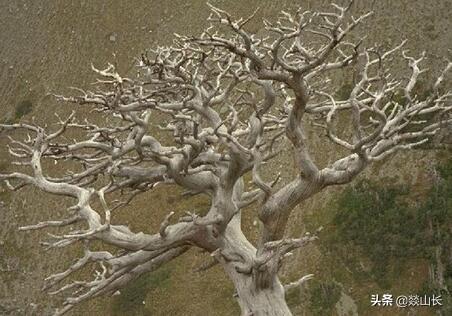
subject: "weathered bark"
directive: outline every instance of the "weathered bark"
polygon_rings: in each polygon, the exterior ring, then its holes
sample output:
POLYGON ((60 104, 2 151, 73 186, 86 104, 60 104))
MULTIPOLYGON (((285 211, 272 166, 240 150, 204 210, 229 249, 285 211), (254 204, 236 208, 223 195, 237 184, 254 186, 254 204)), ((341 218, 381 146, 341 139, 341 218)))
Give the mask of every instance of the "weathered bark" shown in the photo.
POLYGON ((256 264, 256 249, 246 238, 243 234, 240 228, 240 221, 238 216, 232 220, 225 233, 225 237, 222 244, 223 248, 217 257, 222 265, 224 270, 234 285, 236 291, 235 295, 240 306, 242 315, 245 316, 287 316, 292 315, 285 300, 285 293, 284 288, 277 275, 277 269, 272 269, 271 265, 258 267, 256 264))
POLYGON ((266 288, 260 288, 255 280, 252 276, 240 274, 233 268, 228 267, 224 269, 234 284, 237 294, 237 300, 240 306, 242 315, 245 316, 288 316, 292 315, 285 299, 285 293, 284 288, 278 278, 275 275, 272 285, 266 288))
MULTIPOLYGON (((143 54, 139 63, 137 78, 122 77, 110 63, 103 71, 92 67, 99 76, 95 92, 81 90, 82 96, 69 97, 55 96, 61 101, 89 107, 94 112, 101 112, 107 118, 101 127, 84 118, 77 120, 75 111, 53 131, 30 123, 0 124, 1 131, 23 130, 27 136, 23 141, 12 139, 7 149, 17 170, 0 176, 13 191, 31 185, 47 193, 72 198, 75 203, 68 210, 68 218, 47 221, 20 228, 26 230, 83 224, 52 238, 47 247, 56 248, 79 243, 85 247, 84 256, 66 270, 48 277, 45 288, 53 293, 69 293, 57 315, 63 314, 82 301, 116 291, 127 283, 183 254, 192 246, 211 254, 222 266, 234 284, 243 315, 290 315, 278 273, 286 255, 316 238, 313 234, 292 239, 286 236, 286 228, 291 215, 298 205, 326 187, 350 182, 373 161, 381 160, 399 150, 410 149, 426 142, 444 127, 452 123, 451 92, 444 91, 442 83, 452 66, 449 61, 432 86, 432 94, 420 101, 413 90, 419 77, 424 71, 419 68, 424 56, 418 59, 402 54, 412 71, 407 81, 389 74, 386 62, 402 48, 402 44, 384 53, 373 49, 360 49, 361 41, 353 43, 343 39, 371 13, 366 13, 356 18, 350 15, 351 2, 346 6, 332 5, 332 12, 284 12, 276 23, 264 22, 265 31, 253 34, 246 31, 246 24, 253 17, 235 20, 225 11, 211 6, 212 14, 207 20, 214 25, 197 37, 178 36, 172 47, 159 47, 149 56, 143 54), (130 204, 136 195, 145 193, 162 184, 183 187, 187 194, 204 194, 212 200, 209 210, 190 210, 177 219, 174 211, 168 210, 168 215, 158 219, 161 228, 154 234, 132 232, 127 226, 110 224, 114 209, 130 204), (347 155, 320 170, 310 155, 310 143, 302 122, 309 122, 334 144, 347 151, 347 155), (261 173, 266 163, 277 156, 287 144, 291 144, 296 168, 294 178, 276 188, 279 176, 267 183, 261 173), (358 79, 348 99, 339 101, 334 99, 335 87, 328 87, 329 71, 354 66, 361 59, 361 65, 355 69, 358 79), (258 205, 262 228, 256 248, 241 231, 241 212, 254 203, 258 205), (60 285, 69 276, 88 265, 100 268, 93 281, 70 281, 65 285, 60 285), (62 174, 50 176, 44 167, 54 162, 70 160, 77 167, 62 174), (164 136, 162 143, 151 133, 152 115, 157 112, 165 118, 158 127, 164 136), (115 253, 89 250, 93 239, 114 246, 115 253), (349 134, 337 129, 338 113, 350 116, 349 134), (404 105, 393 99, 396 93, 403 95, 404 105), (246 176, 251 175, 251 188, 245 185, 246 176)), ((306 276, 290 284, 291 288, 311 278, 306 276)))

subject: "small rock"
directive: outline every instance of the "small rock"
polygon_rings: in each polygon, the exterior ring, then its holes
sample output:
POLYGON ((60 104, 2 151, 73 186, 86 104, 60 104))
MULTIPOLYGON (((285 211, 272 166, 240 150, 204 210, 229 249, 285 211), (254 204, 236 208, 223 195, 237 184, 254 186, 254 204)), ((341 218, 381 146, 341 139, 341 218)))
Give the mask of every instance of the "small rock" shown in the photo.
POLYGON ((115 33, 111 33, 109 36, 110 43, 111 42, 116 42, 117 38, 117 34, 115 33))

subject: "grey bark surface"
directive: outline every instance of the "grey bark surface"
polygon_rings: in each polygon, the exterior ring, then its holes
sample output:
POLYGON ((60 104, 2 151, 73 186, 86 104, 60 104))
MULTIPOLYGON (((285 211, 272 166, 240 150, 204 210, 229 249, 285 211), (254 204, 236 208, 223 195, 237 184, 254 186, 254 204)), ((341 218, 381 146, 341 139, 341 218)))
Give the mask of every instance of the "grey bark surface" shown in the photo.
POLYGON ((159 48, 137 61, 140 76, 132 79, 120 75, 113 64, 104 69, 91 68, 99 77, 97 84, 102 88, 95 91, 82 91, 78 96, 56 96, 60 101, 88 107, 105 115, 107 124, 101 126, 79 117, 74 113, 59 121, 57 129, 42 128, 32 123, 1 124, 3 131, 26 131, 24 141, 12 140, 8 151, 21 169, 0 176, 13 191, 31 185, 53 195, 69 197, 75 201, 66 219, 44 222, 20 228, 26 230, 68 226, 80 222, 83 226, 53 237, 45 246, 57 248, 77 243, 85 247, 84 256, 67 270, 48 277, 46 287, 56 294, 72 291, 56 314, 63 314, 85 300, 116 291, 129 282, 185 253, 191 247, 198 247, 210 253, 234 283, 243 315, 290 315, 284 296, 284 288, 278 278, 278 272, 286 255, 316 238, 312 235, 291 238, 285 235, 288 219, 295 207, 326 187, 350 182, 372 162, 382 160, 398 150, 410 149, 428 141, 445 126, 450 125, 450 93, 442 89, 450 61, 434 81, 432 93, 424 100, 418 99, 412 90, 420 75, 423 56, 415 58, 403 51, 403 43, 385 52, 360 48, 360 41, 353 43, 344 39, 369 13, 353 19, 349 13, 350 6, 335 6, 329 12, 284 14, 278 23, 264 22, 267 39, 245 31, 248 18, 234 20, 227 12, 212 6, 211 22, 220 32, 208 30, 198 37, 177 36, 174 46, 159 48), (131 202, 134 197, 162 185, 179 185, 192 194, 205 194, 211 199, 211 205, 205 216, 190 212, 177 220, 170 210, 155 234, 135 233, 125 226, 110 223, 115 210, 131 202), (315 124, 328 140, 349 151, 348 155, 323 168, 319 168, 311 157, 304 126, 306 119, 315 124), (266 183, 259 171, 267 161, 278 158, 280 140, 284 138, 291 142, 298 173, 287 185, 277 186, 278 176, 266 183), (348 100, 335 100, 328 83, 328 72, 356 65, 359 78, 348 100), (241 211, 251 204, 259 204, 259 217, 263 226, 259 243, 253 246, 241 231, 241 211), (411 76, 406 80, 392 78, 383 62, 401 51, 411 70, 411 76), (159 127, 162 132, 173 136, 173 144, 164 146, 150 130, 151 118, 156 111, 168 117, 159 127), (90 264, 99 268, 94 280, 70 282, 55 289, 66 277, 90 264), (68 161, 81 163, 65 175, 48 176, 45 171, 46 161, 68 161), (336 130, 335 123, 339 112, 350 116, 352 134, 350 138, 336 130), (98 240, 122 250, 117 252, 90 251, 92 240, 98 240), (391 97, 396 93, 402 93, 406 104, 399 104, 391 97), (440 114, 440 119, 417 120, 432 113, 440 114), (243 177, 251 173, 252 185, 245 185, 243 177), (71 131, 80 137, 75 141, 70 140, 71 131), (220 110, 220 106, 228 109, 225 116, 220 110), (305 32, 310 41, 303 41, 305 32))

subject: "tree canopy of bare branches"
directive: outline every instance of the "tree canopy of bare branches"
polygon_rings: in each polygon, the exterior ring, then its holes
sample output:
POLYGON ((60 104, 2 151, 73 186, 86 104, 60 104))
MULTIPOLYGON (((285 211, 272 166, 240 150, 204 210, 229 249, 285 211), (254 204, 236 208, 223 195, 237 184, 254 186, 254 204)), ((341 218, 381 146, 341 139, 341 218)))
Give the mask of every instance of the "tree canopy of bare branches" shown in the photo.
POLYGON ((20 231, 54 227, 69 227, 60 235, 52 235, 45 247, 56 248, 80 243, 85 254, 65 271, 51 275, 46 279, 44 288, 53 294, 64 294, 65 302, 55 315, 61 315, 83 301, 116 291, 145 273, 156 269, 194 247, 207 251, 215 264, 220 264, 235 286, 237 299, 243 315, 291 315, 285 300, 285 289, 295 287, 313 276, 308 275, 283 287, 277 273, 287 255, 315 239, 315 235, 287 236, 285 232, 290 214, 302 202, 329 186, 349 183, 374 161, 382 160, 399 150, 407 150, 427 142, 443 127, 451 124, 451 93, 443 84, 452 64, 447 60, 443 70, 432 84, 431 92, 425 99, 417 96, 415 87, 423 73, 425 55, 415 56, 404 50, 404 42, 389 49, 363 48, 361 40, 349 34, 373 12, 354 17, 350 11, 352 1, 346 6, 332 5, 329 12, 283 12, 277 21, 264 20, 262 29, 256 33, 247 32, 247 24, 254 16, 236 19, 226 12, 211 5, 210 26, 199 36, 176 35, 172 46, 155 48, 137 59, 138 76, 132 78, 124 77, 110 64, 104 69, 91 68, 98 74, 95 91, 79 90, 78 96, 55 96, 59 101, 100 113, 100 123, 78 118, 76 111, 64 119, 59 117, 58 128, 44 128, 31 123, 0 124, 3 134, 25 135, 25 139, 10 138, 9 152, 18 171, 0 175, 12 191, 32 185, 49 194, 73 198, 66 217, 21 227, 20 231), (210 208, 204 212, 188 212, 178 219, 170 209, 155 233, 133 232, 126 226, 111 224, 115 209, 133 203, 133 197, 153 190, 158 185, 176 185, 184 188, 188 194, 204 194, 210 198, 210 208), (313 159, 304 124, 308 125, 347 154, 330 165, 320 168, 313 159), (297 171, 289 182, 278 185, 279 175, 262 175, 266 162, 280 158, 281 148, 291 145, 297 171), (349 68, 356 72, 355 81, 347 100, 337 100, 330 78, 333 71, 349 68), (250 206, 257 211, 262 226, 258 244, 252 244, 241 231, 241 212, 250 206), (70 161, 73 168, 60 176, 51 176, 45 171, 46 161, 70 161), (91 265, 98 267, 92 280, 64 282, 75 272, 91 265), (392 73, 389 63, 397 55, 407 62, 409 78, 392 73), (92 241, 101 241, 114 251, 92 250, 92 241), (340 116, 346 118, 347 127, 336 124, 340 116), (244 182, 245 175, 250 175, 251 185, 244 182))

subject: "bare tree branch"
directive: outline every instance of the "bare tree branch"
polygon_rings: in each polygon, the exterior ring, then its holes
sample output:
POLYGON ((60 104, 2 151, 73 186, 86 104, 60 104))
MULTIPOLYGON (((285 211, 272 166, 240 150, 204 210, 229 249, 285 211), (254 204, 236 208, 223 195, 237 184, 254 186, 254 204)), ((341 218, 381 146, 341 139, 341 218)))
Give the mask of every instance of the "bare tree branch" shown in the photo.
POLYGON ((60 316, 83 301, 116 291, 145 273, 152 271, 196 246, 211 255, 212 261, 202 266, 201 271, 219 263, 233 282, 243 315, 290 315, 284 296, 285 290, 299 286, 313 275, 308 275, 284 287, 277 276, 283 261, 291 252, 318 238, 308 234, 300 238, 288 238, 286 230, 290 216, 299 204, 329 186, 349 183, 372 162, 382 160, 400 150, 411 149, 428 142, 443 129, 452 125, 452 94, 445 83, 452 64, 449 60, 437 77, 428 96, 421 98, 416 90, 424 73, 425 54, 415 57, 407 51, 400 53, 410 72, 408 79, 392 71, 389 63, 402 49, 405 42, 386 51, 378 48, 364 48, 364 42, 349 36, 372 12, 363 13, 356 18, 351 15, 352 1, 344 6, 333 4, 330 11, 283 13, 276 21, 265 20, 262 32, 252 33, 245 28, 256 14, 235 20, 228 12, 211 5, 210 26, 198 36, 176 35, 172 46, 155 48, 142 55, 137 65, 137 75, 130 78, 122 76, 111 63, 104 70, 91 66, 98 77, 92 92, 74 88, 75 96, 55 95, 59 101, 85 107, 99 116, 92 119, 82 118, 77 109, 64 119, 57 116, 56 128, 45 128, 28 123, 0 124, 0 132, 14 136, 6 149, 13 159, 10 171, 0 176, 13 191, 32 185, 47 193, 71 198, 73 203, 64 219, 43 221, 18 228, 25 231, 60 226, 60 235, 52 234, 44 246, 55 248, 82 243, 85 254, 66 270, 46 278, 45 289, 66 297, 63 307, 55 313, 60 316), (113 224, 116 210, 120 207, 132 205, 136 196, 149 192, 162 185, 179 186, 188 194, 204 194, 211 202, 207 210, 188 210, 178 221, 171 210, 162 210, 166 215, 163 219, 149 214, 160 227, 157 233, 133 232, 127 227, 113 224), (326 142, 346 153, 340 159, 331 153, 331 163, 321 169, 311 155, 314 150, 307 130, 309 124, 320 130, 326 142), (288 145, 292 152, 296 170, 292 179, 279 185, 280 175, 269 168, 267 162, 281 158, 280 151, 288 145), (241 211, 252 205, 261 222, 260 241, 255 246, 245 237, 241 227, 241 211), (331 78, 334 70, 347 69, 356 72, 352 90, 347 100, 337 100, 331 78), (97 267, 92 280, 66 281, 75 271, 97 267), (114 251, 90 251, 90 243, 94 240, 114 246, 114 251), (70 162, 62 173, 47 168, 48 163, 70 162))

